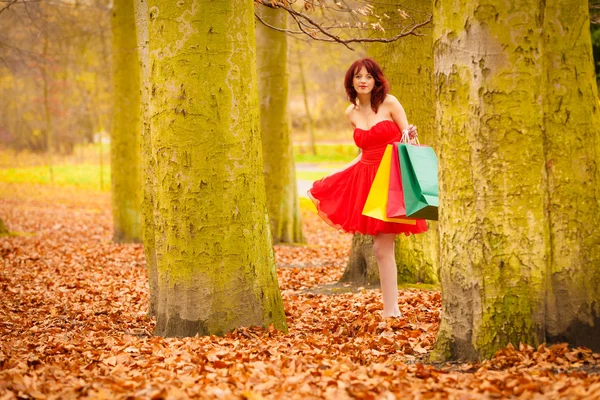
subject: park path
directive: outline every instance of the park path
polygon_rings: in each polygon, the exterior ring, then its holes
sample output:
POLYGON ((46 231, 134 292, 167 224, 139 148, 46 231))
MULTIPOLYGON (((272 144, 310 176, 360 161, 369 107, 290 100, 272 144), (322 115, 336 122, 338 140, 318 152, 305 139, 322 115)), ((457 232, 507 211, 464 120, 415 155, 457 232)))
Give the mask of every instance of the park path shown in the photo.
MULTIPOLYGON (((337 167, 333 168, 329 167, 323 167, 321 163, 296 163, 296 174, 303 172, 321 173, 325 176, 330 174, 335 171, 341 169, 344 164, 340 163, 337 167)), ((314 179, 297 179, 298 196, 302 198, 308 198, 307 192, 312 186, 314 179)))

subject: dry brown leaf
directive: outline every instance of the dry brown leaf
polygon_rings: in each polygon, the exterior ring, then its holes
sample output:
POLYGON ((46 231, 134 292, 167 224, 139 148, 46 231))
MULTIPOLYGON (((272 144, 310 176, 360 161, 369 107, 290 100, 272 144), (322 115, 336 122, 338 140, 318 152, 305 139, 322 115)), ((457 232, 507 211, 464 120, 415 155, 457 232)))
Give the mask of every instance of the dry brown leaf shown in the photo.
POLYGON ((115 399, 244 398, 248 399, 311 398, 347 399, 438 398, 464 398, 499 397, 591 399, 600 397, 599 355, 583 348, 573 349, 564 344, 533 348, 522 344, 501 349, 492 360, 470 364, 429 365, 427 361, 439 325, 441 301, 440 291, 404 290, 398 295, 403 318, 381 321, 381 294, 373 289, 334 295, 311 294, 302 290, 339 280, 348 258, 352 237, 330 228, 312 213, 303 212, 304 231, 310 246, 275 246, 279 280, 290 333, 260 328, 241 328, 223 337, 168 339, 151 336, 155 322, 146 318, 148 294, 143 248, 139 245, 112 244, 110 199, 106 194, 0 184, 0 214, 15 231, 34 233, 22 236, 0 237, 0 400, 23 398, 94 398, 115 399))

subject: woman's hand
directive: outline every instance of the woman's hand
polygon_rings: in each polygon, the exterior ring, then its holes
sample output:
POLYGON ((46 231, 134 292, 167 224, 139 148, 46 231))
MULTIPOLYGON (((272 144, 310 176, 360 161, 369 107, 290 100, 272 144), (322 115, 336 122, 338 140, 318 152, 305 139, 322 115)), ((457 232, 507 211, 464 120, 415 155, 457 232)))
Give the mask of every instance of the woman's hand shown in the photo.
POLYGON ((417 129, 414 125, 410 124, 406 130, 408 131, 409 138, 412 140, 416 138, 417 138, 418 134, 417 129))
POLYGON ((408 140, 410 144, 415 144, 418 139, 418 133, 416 128, 414 125, 410 124, 409 126, 402 131, 404 137, 408 136, 408 140))

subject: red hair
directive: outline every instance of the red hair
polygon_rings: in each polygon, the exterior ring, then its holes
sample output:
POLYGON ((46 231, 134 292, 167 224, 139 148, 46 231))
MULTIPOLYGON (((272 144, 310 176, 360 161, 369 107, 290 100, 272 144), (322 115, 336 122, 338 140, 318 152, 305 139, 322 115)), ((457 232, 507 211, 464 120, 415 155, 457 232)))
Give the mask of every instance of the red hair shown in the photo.
POLYGON ((365 67, 368 73, 373 76, 375 83, 374 87, 371 93, 371 107, 376 114, 379 107, 383 102, 388 92, 390 87, 389 83, 385 77, 381 68, 372 58, 364 58, 358 60, 353 63, 345 74, 344 83, 345 88, 348 98, 352 104, 356 105, 357 92, 354 88, 353 81, 354 76, 364 67, 365 67))

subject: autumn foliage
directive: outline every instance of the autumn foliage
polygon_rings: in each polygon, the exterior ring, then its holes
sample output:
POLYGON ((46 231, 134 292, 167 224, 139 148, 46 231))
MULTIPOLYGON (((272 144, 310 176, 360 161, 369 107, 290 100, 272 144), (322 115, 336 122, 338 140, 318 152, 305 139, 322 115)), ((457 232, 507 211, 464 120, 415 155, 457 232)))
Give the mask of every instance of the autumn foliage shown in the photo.
POLYGON ((440 319, 441 292, 415 289, 401 290, 399 300, 403 317, 394 321, 380 319, 381 298, 377 290, 359 289, 349 293, 323 294, 318 287, 339 280, 348 257, 351 237, 332 230, 308 211, 303 212, 304 229, 309 245, 303 247, 275 246, 279 279, 290 333, 256 327, 239 329, 223 337, 165 338, 153 336, 154 320, 146 318, 148 291, 142 246, 112 243, 111 209, 108 195, 72 189, 0 184, 0 215, 14 234, 0 238, 0 400, 40 398, 165 399, 207 398, 242 399, 280 398, 381 399, 406 398, 512 398, 535 399, 550 398, 587 399, 600 398, 600 355, 583 348, 572 349, 565 345, 514 348, 510 346, 498 352, 493 359, 479 363, 428 364, 427 357, 434 343, 440 319))

